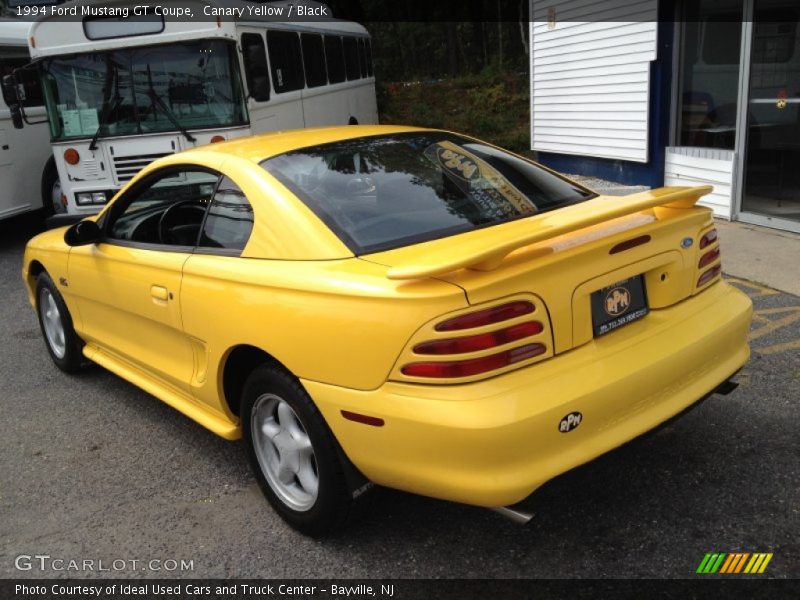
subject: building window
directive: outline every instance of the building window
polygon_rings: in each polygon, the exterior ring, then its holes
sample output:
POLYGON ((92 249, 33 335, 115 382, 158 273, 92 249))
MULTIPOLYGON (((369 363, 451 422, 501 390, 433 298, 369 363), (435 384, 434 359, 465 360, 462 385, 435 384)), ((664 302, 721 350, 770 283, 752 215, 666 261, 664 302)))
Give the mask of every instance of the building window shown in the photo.
POLYGON ((681 61, 679 145, 733 149, 735 145, 741 44, 741 28, 743 2, 728 2, 721 4, 713 0, 701 0, 685 3, 682 57, 681 61))

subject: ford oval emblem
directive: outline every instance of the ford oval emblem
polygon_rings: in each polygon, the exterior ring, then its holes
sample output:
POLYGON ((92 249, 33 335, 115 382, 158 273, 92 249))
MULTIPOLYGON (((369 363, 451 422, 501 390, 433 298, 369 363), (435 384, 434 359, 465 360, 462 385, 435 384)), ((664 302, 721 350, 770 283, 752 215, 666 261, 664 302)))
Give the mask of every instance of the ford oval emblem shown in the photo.
POLYGON ((559 424, 559 431, 562 433, 567 433, 573 430, 579 426, 583 418, 581 412, 572 412, 562 418, 559 424))
POLYGON ((693 238, 690 237, 686 237, 682 239, 681 244, 682 248, 686 249, 690 248, 693 244, 693 238))

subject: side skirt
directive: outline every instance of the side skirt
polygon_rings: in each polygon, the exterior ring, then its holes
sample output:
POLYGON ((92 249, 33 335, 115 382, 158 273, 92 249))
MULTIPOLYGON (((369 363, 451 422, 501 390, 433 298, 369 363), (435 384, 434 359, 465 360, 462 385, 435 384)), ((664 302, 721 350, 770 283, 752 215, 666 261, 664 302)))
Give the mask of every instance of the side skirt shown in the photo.
POLYGON ((157 380, 126 361, 122 360, 102 349, 91 344, 86 344, 83 349, 83 353, 87 358, 164 402, 222 438, 229 440, 236 440, 241 438, 241 430, 238 425, 200 406, 189 396, 171 388, 165 386, 157 380))

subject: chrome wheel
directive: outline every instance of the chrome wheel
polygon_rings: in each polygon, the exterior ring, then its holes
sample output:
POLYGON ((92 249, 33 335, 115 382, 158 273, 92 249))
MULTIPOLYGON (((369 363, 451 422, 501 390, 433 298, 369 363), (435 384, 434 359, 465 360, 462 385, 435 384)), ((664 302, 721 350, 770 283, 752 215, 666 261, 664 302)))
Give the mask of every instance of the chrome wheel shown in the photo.
POLYGON ((41 289, 39 301, 39 310, 44 331, 49 346, 54 355, 60 359, 64 357, 66 353, 66 344, 65 331, 61 314, 55 299, 50 290, 45 287, 41 289))
POLYGON ((251 422, 252 440, 257 460, 270 487, 284 504, 295 511, 302 512, 310 510, 316 502, 319 486, 319 476, 314 450, 309 437, 297 414, 285 400, 273 394, 263 394, 256 399, 251 412, 251 422))

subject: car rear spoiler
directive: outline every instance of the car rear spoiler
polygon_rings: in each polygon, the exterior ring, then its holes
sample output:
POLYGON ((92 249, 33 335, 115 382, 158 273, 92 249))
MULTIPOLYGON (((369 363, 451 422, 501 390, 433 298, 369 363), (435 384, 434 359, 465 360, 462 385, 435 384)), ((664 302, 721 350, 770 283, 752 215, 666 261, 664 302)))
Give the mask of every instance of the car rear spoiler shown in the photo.
POLYGON ((684 209, 693 207, 701 197, 711 192, 712 186, 666 187, 621 197, 602 196, 577 204, 510 223, 500 230, 483 229, 464 234, 472 238, 457 249, 450 245, 442 245, 407 263, 390 267, 386 276, 393 280, 407 280, 440 275, 464 268, 480 270, 491 270, 497 268, 508 254, 520 248, 593 225, 659 206, 684 209))

